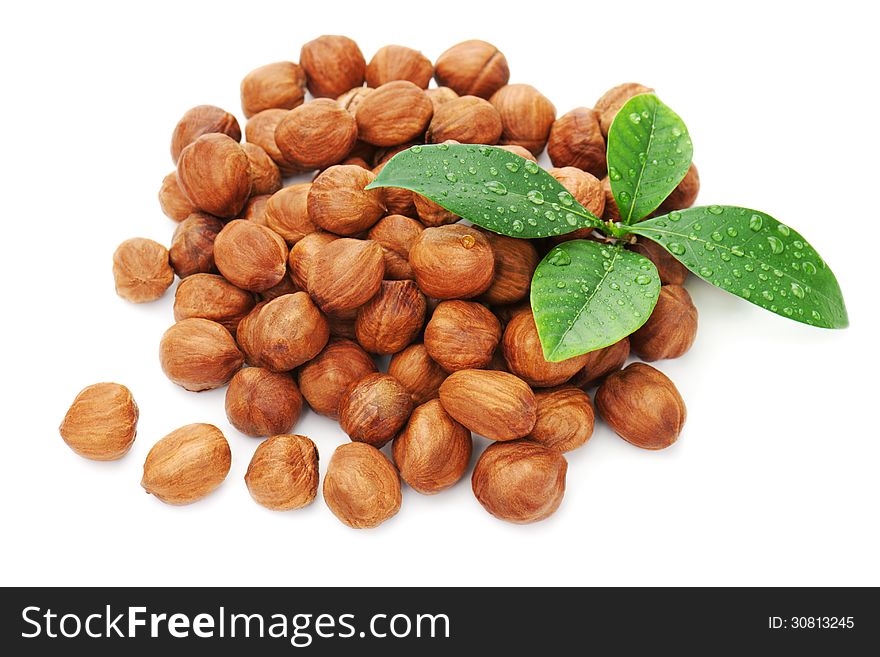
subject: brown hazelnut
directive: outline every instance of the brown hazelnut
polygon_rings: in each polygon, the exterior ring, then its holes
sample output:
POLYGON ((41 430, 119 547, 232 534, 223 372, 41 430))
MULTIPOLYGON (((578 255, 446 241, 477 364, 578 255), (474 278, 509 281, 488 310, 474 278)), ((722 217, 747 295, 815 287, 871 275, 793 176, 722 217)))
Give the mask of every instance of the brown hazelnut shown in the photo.
POLYGON ((439 396, 444 409, 456 420, 472 431, 491 440, 505 441, 524 437, 533 429, 536 419, 536 400, 533 392, 523 380, 507 372, 484 370, 460 370, 449 375, 440 387, 439 396))
POLYGON ((197 210, 180 188, 178 183, 176 171, 173 171, 163 179, 158 196, 161 208, 164 214, 175 221, 182 221, 197 210))
POLYGON ((245 134, 247 142, 261 147, 277 165, 282 175, 287 176, 294 175, 301 172, 296 166, 286 160, 276 144, 275 137, 275 132, 278 125, 287 115, 290 110, 280 109, 267 109, 250 118, 245 127, 245 134))
POLYGON ((495 260, 492 248, 484 235, 473 228, 458 224, 425 229, 410 247, 409 261, 420 289, 429 296, 439 299, 468 298, 480 295, 490 287, 494 276, 495 260))
POLYGON ((378 146, 390 146, 405 143, 423 135, 433 115, 433 106, 421 87, 406 80, 398 80, 383 84, 363 99, 357 107, 356 118, 359 139, 378 146))
POLYGON ((308 279, 312 264, 315 256, 322 247, 339 238, 334 234, 323 232, 313 232, 299 240, 291 247, 288 262, 291 277, 295 284, 308 292, 308 279))
POLYGON ((472 475, 472 485, 475 496, 484 508, 494 516, 502 520, 522 524, 536 522, 547 518, 557 510, 564 496, 567 461, 559 451, 528 441, 517 441, 490 445, 478 460, 472 475))
POLYGON ((307 201, 311 187, 311 183, 299 183, 282 188, 271 196, 266 206, 266 225, 284 239, 290 246, 308 235, 320 229, 309 217, 307 201))
POLYGON ((490 102, 500 114, 503 128, 500 143, 520 145, 537 155, 543 151, 547 143, 550 130, 556 118, 556 109, 552 103, 532 86, 525 84, 511 84, 503 86, 491 96, 490 102))
POLYGON ((393 442, 393 458, 403 480, 415 490, 424 494, 435 494, 451 486, 461 479, 467 470, 472 452, 472 433, 448 415, 438 400, 433 399, 414 409, 406 426, 393 442))
POLYGON ((103 461, 119 459, 127 453, 135 440, 139 411, 129 389, 119 383, 98 383, 87 387, 78 393, 59 427, 59 431, 66 444, 76 453, 86 458, 103 461))
POLYGON ((221 485, 231 467, 231 451, 227 440, 218 428, 209 424, 190 424, 175 430, 160 440, 152 447, 145 460, 141 485, 148 492, 167 504, 178 505, 190 504, 208 495, 221 485))
POLYGON ((261 301, 270 301, 279 297, 297 292, 302 290, 300 289, 293 280, 291 276, 285 275, 279 283, 265 291, 258 293, 257 296, 261 301))
MULTIPOLYGON (((248 346, 247 351, 259 365, 278 372, 290 371, 315 357, 325 346, 329 338, 329 328, 325 318, 305 292, 296 293, 282 296, 268 302, 260 308, 244 337, 245 342, 248 346)), ((245 327, 240 326, 240 331, 245 327)))
POLYGON ((374 297, 358 309, 355 327, 358 342, 367 352, 384 355, 397 353, 411 343, 418 335, 424 326, 426 309, 426 299, 413 280, 382 281, 380 289, 374 297))
POLYGON ((433 75, 433 66, 430 60, 420 52, 407 47, 396 45, 389 45, 381 48, 377 51, 366 67, 366 82, 369 87, 378 87, 389 82, 399 80, 408 80, 422 89, 426 89, 433 75))
POLYGON ((351 89, 339 96, 336 100, 338 104, 349 112, 354 117, 360 104, 373 90, 373 87, 366 87, 360 86, 351 89))
POLYGON ((272 194, 282 188, 281 174, 278 167, 265 150, 256 145, 244 142, 241 146, 248 159, 250 176, 252 184, 251 195, 263 195, 272 194))
POLYGON ((647 449, 664 449, 676 441, 686 420, 686 408, 680 393, 670 379, 658 370, 644 363, 633 363, 622 370, 609 375, 598 389, 595 399, 596 406, 601 416, 617 434, 635 446, 647 449))
MULTIPOLYGON (((414 203, 414 193, 406 189, 391 187, 381 188, 382 196, 382 202, 386 209, 387 214, 392 215, 403 215, 409 217, 413 217, 417 215, 414 203)), ((372 173, 377 177, 387 162, 378 165, 372 169, 372 173)))
POLYGON ((602 180, 602 188, 605 198, 605 204, 602 217, 603 221, 615 223, 621 221, 621 216, 614 197, 610 182, 610 178, 606 175, 602 180))
POLYGON ((249 159, 240 144, 223 134, 212 133, 200 137, 184 149, 179 159, 177 172, 179 185, 195 207, 202 211, 219 217, 230 218, 239 214, 251 193, 251 184, 249 159))
POLYGON ((277 125, 275 132, 275 142, 284 160, 292 166, 302 170, 324 169, 345 159, 351 151, 357 139, 357 125, 353 116, 331 99, 318 99, 291 110, 287 114, 277 125))
POLYGON ((370 374, 378 372, 376 365, 370 356, 357 344, 349 339, 331 338, 321 353, 301 367, 298 372, 299 387, 303 396, 314 411, 332 418, 338 418, 339 401, 346 388, 370 374))
POLYGON ((565 114, 555 121, 551 129, 547 146, 548 155, 554 167, 575 167, 589 173, 598 178, 602 178, 607 171, 606 147, 597 112, 589 108, 579 107, 565 114))
POLYGON ((649 259, 656 266, 662 285, 682 285, 688 277, 688 269, 663 247, 652 240, 639 237, 637 241, 629 246, 631 250, 649 259))
POLYGON ((591 174, 574 167, 552 168, 548 172, 585 208, 596 216, 601 217, 605 208, 605 197, 601 181, 591 174))
POLYGON ((222 325, 216 322, 201 318, 189 318, 176 323, 165 332, 160 343, 160 361, 163 371, 170 380, 188 390, 197 392, 217 388, 226 384, 241 367, 244 359, 230 332, 222 325))
POLYGON ((428 89, 425 92, 432 104, 435 112, 439 106, 459 97, 459 96, 455 91, 448 87, 437 87, 428 89))
POLYGON ((302 508, 313 502, 317 494, 319 477, 318 464, 318 451, 313 441, 302 435, 275 435, 260 443, 253 455, 245 476, 245 481, 252 498, 262 506, 275 511, 286 511, 302 508))
POLYGON ((686 288, 676 285, 665 285, 661 287, 657 303, 646 323, 629 337, 633 351, 643 360, 649 362, 662 359, 678 358, 690 349, 696 336, 698 313, 686 288))
POLYGON ((388 368, 388 374, 396 378, 410 393, 415 404, 422 404, 430 399, 438 398, 440 386, 447 376, 446 371, 437 363, 431 359, 424 344, 419 343, 411 345, 391 358, 388 368))
POLYGON ((177 164, 182 151, 189 145, 205 134, 218 133, 226 135, 236 142, 240 142, 242 134, 240 127, 235 117, 221 108, 209 105, 201 105, 188 110, 178 122, 172 134, 171 151, 173 161, 177 164))
POLYGON ((503 236, 489 231, 481 231, 490 243, 495 259, 495 268, 494 279, 480 300, 490 305, 503 305, 517 303, 528 296, 533 275, 540 259, 532 241, 503 236))
POLYGON ((447 210, 441 206, 427 198, 411 192, 411 197, 418 216, 420 221, 424 226, 434 228, 450 224, 457 223, 461 218, 457 215, 447 210))
POLYGON ((501 327, 497 318, 484 306, 475 302, 453 300, 440 302, 425 328, 424 343, 429 355, 448 372, 453 372, 458 370, 483 368, 489 364, 498 345, 501 335, 501 327))
POLYGON ((323 484, 323 496, 327 505, 336 517, 347 526, 358 529, 375 527, 394 516, 401 507, 401 489, 398 473, 389 460, 376 448, 364 443, 347 443, 337 448, 330 460, 323 484))
POLYGON ((197 273, 209 273, 215 271, 214 254, 214 243, 217 236, 224 226, 221 220, 208 214, 200 213, 193 213, 178 225, 173 235, 171 245, 168 252, 170 263, 176 274, 182 279, 197 273))
POLYGON ((234 220, 227 224, 216 237, 214 244, 214 258, 216 266, 224 277, 238 287, 255 292, 261 292, 274 286, 285 276, 288 253, 287 245, 281 237, 269 228, 244 220, 234 220))
POLYGON ((532 312, 530 310, 516 314, 507 325, 502 340, 504 355, 511 372, 519 376, 533 387, 553 387, 565 383, 583 367, 588 359, 586 354, 574 357, 558 362, 549 362, 545 359, 532 312))
POLYGON ((414 279, 414 274, 408 260, 410 248, 425 227, 418 221, 399 214, 391 214, 378 222, 370 231, 368 235, 369 239, 378 242, 382 247, 385 266, 385 279, 396 280, 414 279))
POLYGON ((324 35, 303 45, 300 54, 300 62, 306 74, 308 89, 315 98, 337 97, 348 90, 364 83, 366 63, 363 54, 355 42, 348 37, 332 35, 324 35))
POLYGON ((121 243, 113 254, 113 273, 117 294, 125 300, 135 303, 141 303, 153 301, 161 297, 174 280, 174 273, 169 262, 168 250, 157 242, 144 238, 132 238, 121 243))
POLYGON ((594 423, 594 413, 590 397, 582 390, 572 386, 536 391, 535 395, 537 403, 537 417, 535 425, 527 438, 550 448, 563 452, 574 450, 587 442, 593 433, 594 423))
POLYGON ((353 441, 367 443, 375 447, 381 447, 394 437, 409 418, 413 405, 410 394, 404 386, 392 376, 379 373, 372 373, 352 384, 345 390, 340 398, 338 412, 340 425, 353 441))
POLYGON ((507 144, 503 145, 500 145, 499 148, 507 151, 524 158, 533 162, 537 162, 535 155, 525 148, 516 144, 507 144))
POLYGON ((384 260, 381 246, 376 241, 341 238, 330 242, 318 250, 313 259, 310 268, 307 288, 323 311, 329 313, 335 313, 356 309, 371 299, 379 290, 384 275, 384 260))
POLYGON ((690 208, 695 202, 699 191, 700 183, 698 171, 695 165, 692 163, 683 179, 658 208, 658 212, 665 213, 690 208))
POLYGON ((629 100, 634 96, 653 92, 654 90, 638 83, 624 83, 613 88, 606 92, 595 104, 594 109, 598 116, 603 136, 607 136, 610 127, 619 109, 629 100))
POLYGON ((242 81, 240 89, 242 109, 247 118, 267 109, 292 109, 304 103, 306 78, 302 67, 293 62, 278 62, 262 66, 248 73, 242 81))
POLYGON ((176 321, 197 317, 211 320, 221 324, 234 335, 239 322, 253 309, 255 302, 253 295, 249 292, 238 288, 219 275, 198 273, 191 276, 182 281, 176 290, 173 310, 176 321))
POLYGON ((460 95, 471 95, 488 98, 508 82, 510 73, 507 61, 503 54, 492 44, 479 40, 468 40, 455 45, 447 50, 436 60, 434 73, 438 86, 450 87, 460 95))
POLYGON ((255 348, 256 338, 254 328, 257 324, 257 320, 259 313, 268 301, 259 301, 254 307, 238 324, 234 337, 238 346, 243 353, 246 363, 251 366, 261 366, 262 364, 257 356, 255 348))
POLYGON ((500 115, 494 106, 484 99, 473 96, 462 96, 438 106, 427 129, 426 137, 427 143, 441 143, 451 139, 462 143, 487 144, 496 144, 502 133, 502 121, 500 115))
POLYGON ((234 427, 244 434, 255 437, 263 437, 289 432, 298 420, 302 410, 303 400, 297 385, 289 374, 271 371, 260 367, 248 367, 238 371, 231 380, 226 392, 225 407, 227 418, 234 427))
POLYGON ((267 225, 266 216, 266 207, 271 195, 257 195, 249 198, 244 208, 237 218, 265 226, 267 225))
POLYGON ((630 344, 629 339, 625 337, 619 341, 606 347, 589 352, 587 360, 583 368, 570 380, 570 384, 585 389, 596 386, 609 374, 622 368, 630 355, 630 344))
POLYGON ((358 166, 346 165, 338 165, 330 167, 317 176, 311 186, 307 199, 308 215, 312 222, 327 231, 346 236, 355 235, 369 229, 385 214, 382 189, 367 190, 363 189, 376 178, 373 173, 358 166))

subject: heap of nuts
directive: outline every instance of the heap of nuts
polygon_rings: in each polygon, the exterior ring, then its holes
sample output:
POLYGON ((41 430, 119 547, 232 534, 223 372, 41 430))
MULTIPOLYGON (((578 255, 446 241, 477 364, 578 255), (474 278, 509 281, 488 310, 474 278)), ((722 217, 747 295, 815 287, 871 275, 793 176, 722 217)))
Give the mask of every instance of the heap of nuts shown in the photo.
MULTIPOLYGON (((587 443, 594 428, 593 387, 597 412, 623 440, 653 451, 675 443, 685 420, 685 406, 674 384, 655 367, 639 362, 625 366, 631 350, 644 362, 681 356, 692 346, 698 314, 683 284, 687 271, 651 241, 630 246, 656 263, 664 286, 650 320, 632 336, 608 347, 561 362, 544 360, 528 298, 531 278, 539 260, 559 240, 596 237, 583 230, 542 242, 513 239, 471 226, 426 198, 401 189, 364 189, 394 154, 414 144, 446 142, 496 144, 533 161, 547 147, 554 176, 587 208, 606 219, 615 219, 605 160, 605 136, 616 112, 629 97, 650 90, 639 84, 622 84, 603 95, 592 109, 579 107, 557 118, 555 106, 533 86, 509 83, 508 60, 492 44, 475 40, 454 45, 434 62, 404 46, 384 46, 367 62, 354 40, 325 35, 303 46, 298 62, 271 63, 247 74, 240 86, 245 132, 232 114, 212 105, 187 110, 172 133, 171 152, 176 169, 163 180, 159 196, 163 212, 178 223, 169 248, 147 239, 128 239, 115 251, 113 271, 119 296, 136 303, 159 299, 177 276, 173 324, 158 342, 161 368, 171 381, 192 392, 227 386, 225 409, 230 423, 243 434, 265 439, 255 451, 244 480, 253 499, 269 509, 292 510, 312 503, 318 491, 318 450, 311 438, 291 433, 307 404, 314 412, 336 419, 351 440, 334 451, 323 482, 323 500, 344 524, 359 528, 376 526, 396 514, 401 504, 401 480, 421 494, 435 494, 455 484, 470 470, 476 433, 492 442, 477 458, 471 477, 475 498, 495 517, 522 524, 544 519, 558 509, 564 493, 567 465, 564 454, 587 443)), ((230 469, 231 447, 216 426, 191 423, 156 442, 144 464, 142 487, 167 504, 187 504, 219 487, 230 469)), ((138 410, 127 388, 103 382, 81 391, 60 428, 63 439, 78 453, 93 460, 123 457, 134 441, 138 410)), ((661 211, 690 207, 700 184, 693 167, 661 211)))

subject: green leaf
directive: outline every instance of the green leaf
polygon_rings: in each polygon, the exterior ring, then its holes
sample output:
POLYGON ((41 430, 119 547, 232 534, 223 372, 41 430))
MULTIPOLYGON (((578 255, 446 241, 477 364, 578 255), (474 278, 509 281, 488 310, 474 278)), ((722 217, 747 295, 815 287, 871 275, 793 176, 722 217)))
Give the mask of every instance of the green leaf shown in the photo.
POLYGON ((629 227, 626 231, 643 236, 659 243, 694 273, 712 284, 782 316, 804 323, 826 328, 845 328, 848 324, 847 312, 839 285, 833 273, 816 251, 800 234, 765 213, 744 208, 713 205, 673 212, 629 227))
POLYGON ((686 175, 692 160, 693 148, 687 128, 679 116, 652 94, 634 96, 620 109, 609 130, 607 153, 608 168, 612 191, 624 224, 635 223, 657 209, 686 175))
POLYGON ((396 187, 410 190, 428 198, 461 217, 494 232, 518 238, 540 238, 564 234, 580 228, 593 228, 602 225, 602 221, 580 205, 562 185, 535 163, 502 149, 488 146, 439 144, 412 147, 394 156, 366 189, 381 187, 396 187))
POLYGON ((645 257, 617 246, 603 245, 591 240, 571 240, 558 245, 539 263, 532 281, 531 304, 545 359, 551 362, 557 362, 613 344, 634 331, 647 321, 658 298, 661 284, 656 267, 645 257))

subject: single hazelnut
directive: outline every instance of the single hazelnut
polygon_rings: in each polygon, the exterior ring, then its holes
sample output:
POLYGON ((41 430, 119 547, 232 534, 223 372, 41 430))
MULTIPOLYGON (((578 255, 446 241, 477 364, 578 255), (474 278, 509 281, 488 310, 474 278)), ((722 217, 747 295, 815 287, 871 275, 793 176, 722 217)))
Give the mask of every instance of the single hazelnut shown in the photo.
POLYGON ((231 452, 228 442, 220 430, 213 425, 198 423, 184 426, 168 434, 152 447, 145 460, 141 485, 145 490, 167 504, 186 505, 202 499, 221 485, 231 467, 231 452))
POLYGON ((555 106, 542 94, 529 84, 508 84, 496 91, 489 100, 499 113, 503 127, 500 143, 520 145, 536 155, 543 151, 556 116, 555 106))
POLYGON ((424 343, 429 355, 448 372, 454 372, 459 370, 483 368, 489 364, 498 345, 501 335, 501 327, 497 318, 484 306, 475 302, 453 300, 440 302, 425 328, 424 343))
POLYGON ((392 214, 380 220, 368 233, 368 238, 379 243, 382 247, 385 266, 385 279, 398 280, 414 279, 414 274, 408 260, 410 248, 425 227, 417 220, 398 214, 392 214))
POLYGON ((304 103, 306 78, 303 68, 292 62, 278 62, 262 66, 248 73, 241 83, 240 90, 242 109, 247 118, 267 109, 292 109, 304 103))
POLYGON ((311 187, 311 183, 300 183, 285 187, 271 195, 266 205, 266 225, 280 236, 291 246, 306 236, 320 229, 309 217, 307 201, 311 187))
POLYGON ((663 285, 656 304, 647 322, 629 337, 633 351, 643 360, 649 362, 657 360, 680 357, 690 349, 696 336, 698 320, 698 313, 687 290, 683 287, 676 285, 663 285))
POLYGON ((303 45, 300 54, 300 63, 306 74, 308 89, 315 98, 337 97, 348 90, 364 83, 366 64, 364 56, 355 42, 346 36, 324 35, 303 45))
POLYGON ((250 366, 262 366, 255 349, 256 338, 254 327, 256 326, 259 313, 268 301, 259 301, 249 313, 239 321, 234 337, 239 348, 243 353, 246 364, 250 366))
POLYGON ((399 352, 416 339, 425 323, 426 305, 425 297, 412 280, 383 281, 376 295, 358 309, 355 329, 358 342, 368 352, 383 355, 393 354, 399 352))
POLYGON ((389 82, 399 80, 406 80, 416 85, 422 89, 426 89, 433 76, 433 66, 430 60, 418 51, 404 46, 394 45, 388 45, 379 49, 367 65, 366 70, 366 82, 369 87, 378 87, 389 82))
POLYGON ((176 291, 173 310, 175 321, 180 321, 191 318, 202 318, 217 322, 235 335, 238 324, 254 307, 255 301, 252 293, 236 287, 221 276, 217 275, 199 273, 188 277, 179 284, 176 291))
POLYGON ((76 453, 86 458, 103 461, 119 459, 128 452, 135 439, 139 412, 138 408, 128 388, 118 383, 98 383, 87 387, 79 392, 66 414, 59 428, 61 436, 67 445, 76 453))
POLYGON ((244 339, 249 348, 245 351, 252 354, 255 362, 273 371, 280 372, 290 371, 315 357, 325 346, 329 338, 329 327, 326 319, 304 291, 275 298, 261 307, 245 333, 244 339))
POLYGON ((565 383, 583 367, 588 359, 586 354, 574 357, 558 362, 549 362, 545 359, 532 312, 529 310, 515 315, 508 324, 504 332, 502 340, 504 355, 512 373, 516 374, 533 387, 553 387, 565 383))
POLYGON ((394 461, 400 473, 401 478, 415 490, 424 494, 435 494, 450 487, 462 478, 467 470, 472 452, 472 433, 448 415, 438 400, 433 399, 415 408, 405 428, 394 440, 392 449, 394 461))
POLYGON ((433 115, 433 106, 421 87, 406 80, 398 80, 383 84, 363 99, 357 107, 356 118, 359 139, 378 146, 390 146, 408 142, 423 135, 433 115))
POLYGON ((249 198, 244 208, 237 218, 255 223, 259 225, 267 226, 266 213, 266 207, 272 195, 256 195, 249 198))
POLYGON ((201 318, 189 318, 176 323, 165 332, 160 343, 160 361, 163 371, 170 380, 183 388, 195 392, 217 388, 226 384, 241 367, 244 360, 243 356, 231 334, 224 326, 216 322, 201 318))
POLYGON ((317 494, 319 476, 318 463, 319 459, 317 449, 313 441, 302 435, 275 435, 260 443, 254 453, 245 476, 245 481, 252 498, 262 506, 275 511, 286 511, 302 508, 313 502, 317 494))
POLYGON ((381 246, 376 241, 341 238, 330 242, 319 249, 313 258, 310 269, 307 288, 323 312, 334 313, 356 309, 371 299, 379 290, 384 275, 384 259, 381 246))
POLYGON ((268 289, 279 283, 285 275, 288 255, 287 245, 281 237, 269 228, 248 221, 234 220, 227 224, 216 237, 214 244, 214 258, 216 266, 224 277, 238 287, 255 292, 260 292, 268 289))
POLYGON ((536 402, 534 394, 526 382, 514 375, 506 372, 474 369, 457 371, 449 375, 440 387, 439 396, 444 409, 456 420, 472 431, 491 440, 506 441, 524 437, 533 429, 536 419, 536 402))
POLYGON ((516 144, 507 144, 498 146, 500 149, 505 150, 533 162, 537 162, 535 155, 525 148, 516 144))
POLYGON ((228 420, 239 431, 252 437, 263 437, 289 432, 298 420, 302 411, 303 399, 297 386, 290 374, 271 371, 260 367, 248 367, 238 371, 232 378, 226 391, 225 408, 228 420))
POLYGON ((280 282, 271 288, 257 294, 258 299, 262 301, 270 301, 285 295, 292 294, 302 290, 296 284, 290 275, 285 275, 280 282))
POLYGON ((388 374, 396 378, 409 392, 415 404, 421 404, 439 396, 439 390, 440 386, 447 376, 446 371, 430 357, 423 343, 413 344, 396 354, 392 356, 388 368, 388 374))
POLYGON ((288 264, 291 277, 295 284, 304 290, 308 291, 308 279, 312 264, 315 256, 322 247, 339 238, 332 233, 320 232, 315 232, 305 236, 299 240, 291 247, 288 260, 288 264))
POLYGON ((639 237, 636 242, 628 246, 631 250, 649 259, 657 268, 662 285, 682 285, 688 277, 688 269, 663 247, 654 241, 639 237))
POLYGON ((219 217, 230 218, 239 214, 251 193, 251 184, 249 159, 239 143, 223 134, 212 133, 200 137, 184 149, 179 159, 177 172, 179 185, 195 207, 202 211, 219 217))
POLYGON ((236 142, 240 142, 242 135, 240 127, 235 117, 221 108, 209 105, 201 105, 188 110, 178 122, 173 132, 171 142, 171 152, 173 161, 177 164, 182 151, 189 145, 205 134, 218 133, 226 135, 236 142))
POLYGON ((619 109, 629 100, 634 96, 653 92, 653 89, 637 83, 624 83, 613 88, 606 92, 595 104, 594 109, 598 116, 603 136, 607 136, 610 127, 619 109))
POLYGON ((434 228, 459 222, 461 217, 447 210, 438 204, 425 197, 411 192, 411 197, 419 219, 424 226, 434 228))
POLYGON ((608 222, 616 223, 621 221, 621 216, 614 197, 610 179, 607 175, 601 180, 603 193, 605 197, 605 205, 602 217, 603 221, 608 222))
POLYGON ((432 104, 435 112, 439 106, 459 97, 459 96, 455 91, 448 87, 437 87, 428 89, 425 92, 432 104))
POLYGON ((339 400, 338 415, 341 428, 348 434, 352 441, 367 443, 378 448, 382 447, 398 433, 409 417, 413 407, 413 403, 409 391, 392 376, 380 373, 372 373, 353 383, 344 391, 339 400))
POLYGON ((591 174, 574 167, 553 168, 548 171, 583 207, 599 218, 603 215, 605 207, 605 197, 601 181, 591 174))
POLYGON ((285 162, 298 169, 305 170, 322 169, 340 162, 348 156, 357 141, 357 125, 353 116, 331 99, 318 99, 291 110, 287 114, 277 125, 275 132, 275 142, 285 162))
POLYGON ((480 300, 490 305, 504 305, 517 303, 528 296, 533 275, 540 259, 537 251, 531 241, 504 236, 490 231, 481 231, 489 242, 495 258, 495 267, 494 278, 489 288, 481 295, 480 300))
POLYGON ((455 45, 442 53, 435 63, 434 74, 438 86, 450 87, 460 95, 471 95, 488 98, 508 82, 510 74, 507 61, 503 54, 492 44, 479 40, 468 40, 455 45))
POLYGON ((356 343, 351 340, 335 337, 330 339, 322 352, 301 367, 298 372, 299 389, 314 412, 336 419, 338 415, 339 400, 346 389, 369 374, 377 372, 376 364, 368 354, 356 343))
POLYGON ((309 218, 316 225, 335 234, 348 236, 355 235, 371 228, 385 213, 382 189, 367 190, 363 189, 376 178, 373 173, 358 166, 346 165, 337 165, 328 168, 315 178, 308 193, 307 205, 309 218))
POLYGON ((363 443, 347 443, 337 448, 330 460, 323 482, 323 496, 327 505, 336 517, 347 526, 358 529, 378 526, 395 515, 399 511, 401 503, 401 489, 398 473, 386 456, 373 446, 363 443))
POLYGON ((173 235, 170 247, 168 251, 170 263, 175 273, 182 279, 197 273, 209 273, 215 271, 214 254, 214 241, 223 227, 223 222, 217 218, 207 214, 196 212, 185 219, 178 225, 173 235))
POLYGON ((281 173, 278 167, 265 150, 258 146, 250 143, 244 143, 240 145, 248 159, 250 176, 252 184, 251 195, 263 195, 272 194, 281 189, 282 185, 281 173))
POLYGON ((658 208, 658 212, 665 213, 690 208, 695 202, 699 192, 700 184, 699 175, 696 166, 692 163, 683 179, 658 208))
POLYGON ((600 384, 608 374, 621 369, 630 355, 630 340, 626 337, 611 345, 589 352, 584 367, 570 380, 570 384, 583 389, 590 388, 600 384))
POLYGON ((369 86, 365 87, 359 86, 353 88, 339 96, 336 100, 338 104, 349 112, 354 117, 360 104, 374 89, 369 86))
POLYGON ((536 522, 547 518, 557 510, 564 496, 567 461, 560 452, 537 443, 526 441, 516 441, 490 445, 479 458, 472 474, 472 486, 476 498, 487 511, 499 519, 520 524, 536 522))
POLYGON ((600 179, 605 175, 607 170, 606 147, 597 112, 589 108, 579 107, 565 114, 555 121, 550 131, 547 147, 548 154, 554 167, 575 167, 585 171, 600 179))
POLYGON ((587 442, 593 433, 594 423, 594 412, 590 398, 583 390, 572 386, 561 387, 536 391, 537 417, 535 425, 526 438, 561 452, 574 450, 587 442))
POLYGON ((656 450, 668 447, 676 441, 686 420, 686 408, 680 393, 670 379, 658 370, 644 363, 633 363, 622 370, 609 375, 598 389, 595 399, 596 406, 601 416, 618 435, 637 447, 656 450))
POLYGON ((165 176, 163 180, 158 195, 160 206, 164 214, 175 221, 182 221, 197 210, 180 188, 178 183, 176 170, 165 176))
POLYGON ((168 250, 157 242, 144 238, 132 238, 121 243, 113 254, 113 273, 117 295, 133 303, 141 303, 153 301, 161 297, 174 280, 174 273, 169 262, 168 250))
POLYGON ((473 96, 461 96, 439 106, 434 113, 426 133, 426 142, 431 143, 442 143, 448 140, 455 140, 461 143, 482 144, 492 145, 497 143, 502 133, 502 121, 500 115, 494 106, 484 99, 473 96))
POLYGON ((249 119, 245 127, 245 136, 248 143, 254 144, 262 148, 276 164, 283 176, 290 176, 302 172, 296 166, 287 161, 279 149, 275 140, 275 132, 278 125, 287 115, 290 110, 280 109, 269 109, 256 114, 249 119))
POLYGON ((410 248, 409 261, 420 289, 429 296, 439 299, 468 298, 480 295, 490 287, 494 276, 495 258, 489 242, 483 234, 472 228, 459 224, 424 229, 410 248))

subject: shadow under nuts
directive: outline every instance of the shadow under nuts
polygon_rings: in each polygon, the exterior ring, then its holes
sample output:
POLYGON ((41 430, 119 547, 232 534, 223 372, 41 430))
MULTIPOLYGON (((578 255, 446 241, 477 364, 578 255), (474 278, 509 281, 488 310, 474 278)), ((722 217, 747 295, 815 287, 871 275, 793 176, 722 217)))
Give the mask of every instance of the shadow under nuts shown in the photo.
POLYGON ((426 309, 426 298, 413 281, 382 281, 378 293, 369 301, 359 308, 355 325, 357 339, 361 346, 369 352, 382 355, 397 353, 416 339, 424 324, 426 309))
POLYGON ((174 280, 174 273, 169 262, 169 254, 165 247, 151 240, 143 238, 132 238, 121 243, 113 255, 113 272, 117 294, 128 301, 135 303, 141 303, 153 301, 161 297, 174 280))
POLYGON ((243 364, 244 358, 229 331, 219 323, 202 318, 189 318, 181 321, 169 328, 162 337, 160 344, 160 361, 163 371, 170 380, 188 390, 197 392, 217 388, 227 383, 243 364))
POLYGON ((486 291, 492 283, 495 265, 492 249, 486 237, 474 229, 458 224, 424 229, 410 248, 409 261, 420 289, 428 296, 439 299, 468 298, 474 297, 486 291))
POLYGON ((491 440, 506 441, 524 437, 532 430, 536 421, 537 404, 533 392, 523 380, 507 372, 483 370, 461 370, 450 375, 440 386, 439 396, 444 409, 457 421, 472 431, 491 440))
POLYGON ((286 433, 292 429, 301 414, 303 401, 299 390, 290 374, 279 373, 258 367, 249 367, 240 370, 233 377, 226 392, 225 407, 227 417, 232 425, 244 434, 255 437, 261 437, 286 433))
POLYGON ((65 416, 59 428, 59 432, 67 445, 79 455, 89 459, 103 461, 119 459, 128 452, 135 438, 139 411, 130 391, 125 386, 115 383, 99 383, 87 387, 78 394, 65 416))
POLYGON ((537 417, 535 425, 527 438, 548 447, 563 452, 570 451, 582 446, 591 438, 594 426, 594 411, 589 397, 583 390, 570 386, 537 391, 535 395, 537 404, 537 417))
POLYGON ((301 366, 298 373, 300 391, 312 409, 318 413, 336 419, 338 415, 339 400, 348 387, 370 374, 377 372, 376 364, 368 354, 356 343, 348 339, 340 338, 332 338, 318 356, 301 366))
POLYGON ((411 396, 405 387, 392 376, 375 372, 349 386, 340 398, 338 413, 340 425, 353 441, 367 443, 376 447, 381 447, 394 437, 408 419, 413 407, 411 396))
POLYGON ((214 244, 214 257, 216 265, 220 272, 230 282, 243 289, 255 292, 261 292, 277 285, 286 274, 288 252, 287 245, 281 237, 268 228, 243 220, 236 220, 227 224, 216 237, 214 244))
POLYGON ((479 303, 455 300, 441 302, 436 308, 425 329, 424 344, 431 358, 448 372, 452 372, 464 369, 478 369, 487 366, 490 362, 501 338, 501 324, 491 311, 479 303))
POLYGON ((297 435, 275 435, 262 442, 255 451, 245 476, 245 481, 252 498, 262 506, 275 511, 286 511, 301 508, 311 503, 316 498, 319 478, 318 467, 319 456, 314 442, 305 436, 297 435))
POLYGON ((632 348, 643 360, 651 362, 656 360, 680 357, 690 349, 695 339, 698 321, 698 313, 687 290, 683 287, 675 285, 664 285, 661 289, 657 302, 647 322, 629 337, 632 348))
POLYGON ((323 484, 323 496, 327 505, 340 521, 352 528, 371 528, 379 525, 392 517, 399 511, 402 497, 399 477, 395 468, 379 450, 365 443, 348 443, 337 448, 330 460, 323 484))

